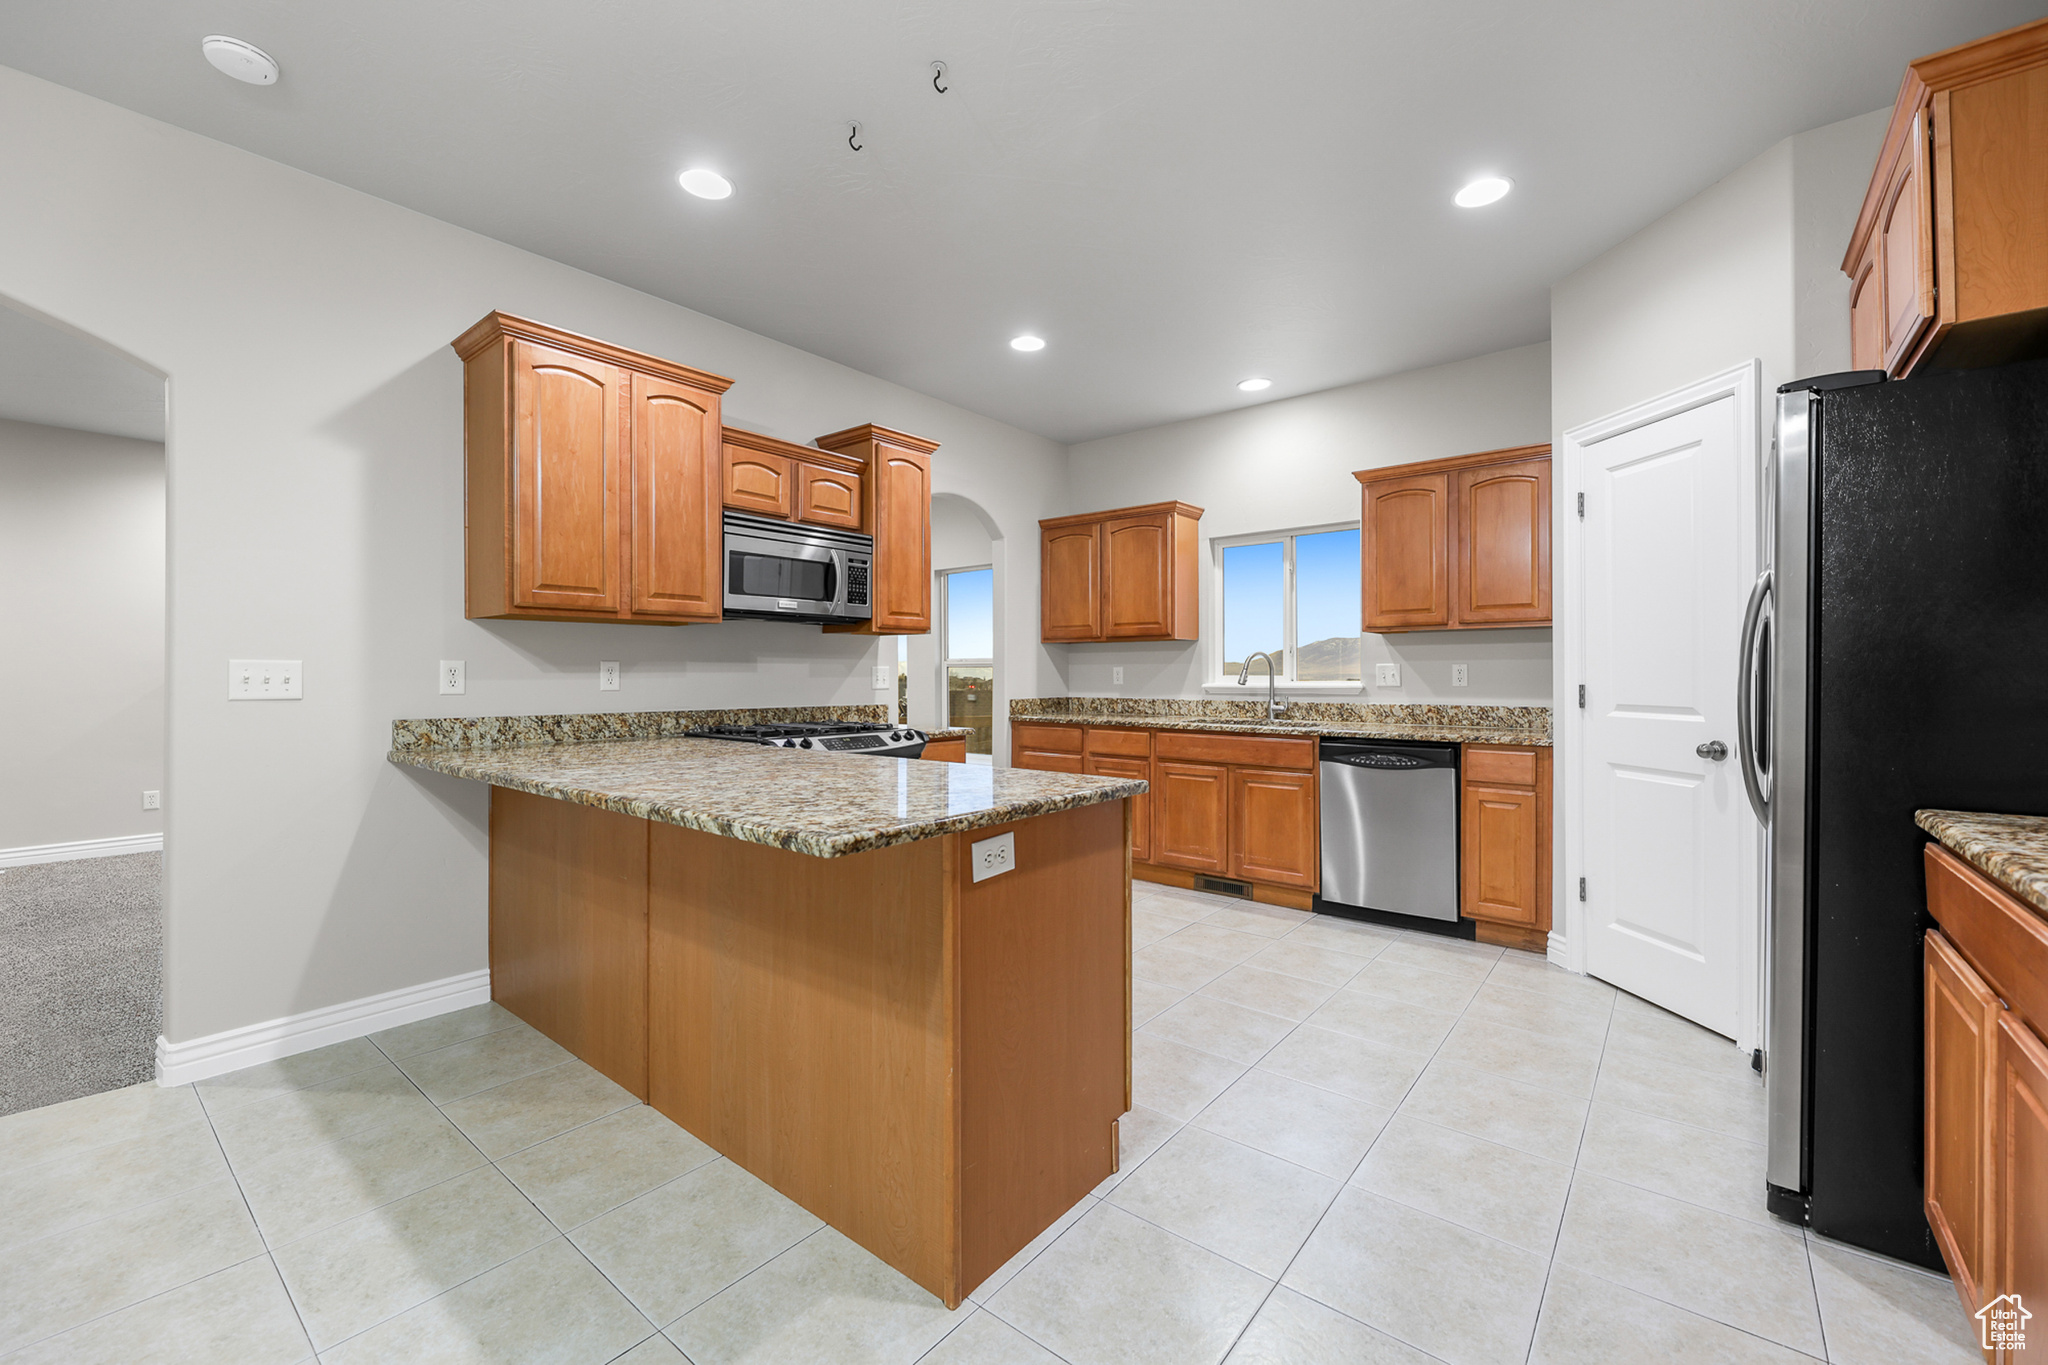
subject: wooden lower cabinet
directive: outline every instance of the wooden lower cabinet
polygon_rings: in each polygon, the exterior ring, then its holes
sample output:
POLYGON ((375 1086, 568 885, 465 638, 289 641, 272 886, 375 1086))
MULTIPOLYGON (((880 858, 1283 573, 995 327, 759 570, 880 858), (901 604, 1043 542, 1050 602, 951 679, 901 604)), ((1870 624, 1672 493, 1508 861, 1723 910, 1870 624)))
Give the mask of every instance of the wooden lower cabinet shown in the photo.
POLYGON ((1084 734, 1080 727, 1055 725, 1013 724, 1011 728, 1012 766, 1023 768, 1079 774, 1086 770, 1082 750, 1084 734))
POLYGON ((1161 760, 1152 763, 1153 862, 1221 876, 1230 875, 1230 769, 1222 765, 1161 760))
POLYGON ((1550 749, 1542 746, 1467 745, 1463 746, 1461 780, 1460 914, 1477 922, 1480 939, 1545 952, 1551 921, 1550 890, 1550 749))
MULTIPOLYGON (((1084 771, 1090 775, 1150 782, 1151 778, 1151 763, 1149 759, 1105 754, 1092 753, 1084 755, 1084 771)), ((1131 807, 1131 858, 1137 862, 1145 862, 1151 859, 1150 808, 1150 792, 1129 799, 1131 807)))
POLYGON ((965 737, 948 737, 928 741, 921 755, 923 759, 959 763, 965 764, 967 753, 967 741, 965 737))
MULTIPOLYGON (((1924 852, 1929 912, 1938 925, 1925 939, 1924 1179, 1926 1215, 1967 1315, 2010 1295, 2024 1304, 2048 1304, 2048 1049, 2041 1036, 2048 1019, 2048 919, 1936 844, 1924 852)), ((2019 1351, 1987 1352, 1987 1359, 2017 1361, 2028 1358, 2019 1351)))
POLYGON ((1234 768, 1230 770, 1230 874, 1234 878, 1312 889, 1317 885, 1319 850, 1316 772, 1234 768))

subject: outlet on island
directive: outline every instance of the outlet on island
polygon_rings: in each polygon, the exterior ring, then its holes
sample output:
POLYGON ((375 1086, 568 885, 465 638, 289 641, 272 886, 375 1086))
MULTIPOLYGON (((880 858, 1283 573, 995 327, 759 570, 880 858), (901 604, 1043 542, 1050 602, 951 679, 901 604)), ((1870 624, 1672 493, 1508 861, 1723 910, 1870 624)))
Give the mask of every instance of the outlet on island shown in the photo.
POLYGON ((1015 867, 1014 833, 1006 833, 973 843, 970 847, 971 879, 976 882, 1010 871, 1015 867))

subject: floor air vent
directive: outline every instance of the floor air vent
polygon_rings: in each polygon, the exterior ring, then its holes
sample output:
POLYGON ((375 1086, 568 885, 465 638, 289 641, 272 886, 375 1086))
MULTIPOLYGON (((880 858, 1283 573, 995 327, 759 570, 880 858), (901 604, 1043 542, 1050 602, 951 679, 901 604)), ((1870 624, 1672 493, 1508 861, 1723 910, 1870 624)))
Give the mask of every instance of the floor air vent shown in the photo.
POLYGON ((1195 889, 1206 892, 1237 897, 1251 900, 1252 892, 1249 882, 1199 875, 1195 879, 1195 889))

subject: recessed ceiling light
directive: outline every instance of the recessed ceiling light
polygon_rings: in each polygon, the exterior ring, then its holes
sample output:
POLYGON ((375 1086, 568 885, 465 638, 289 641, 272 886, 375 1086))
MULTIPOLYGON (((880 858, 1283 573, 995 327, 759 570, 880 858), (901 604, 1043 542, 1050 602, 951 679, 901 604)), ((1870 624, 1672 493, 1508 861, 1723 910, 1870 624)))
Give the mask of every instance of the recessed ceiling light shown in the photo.
POLYGON ((715 171, 703 168, 693 168, 682 172, 678 179, 681 187, 694 196, 706 199, 719 200, 729 197, 733 192, 733 183, 715 171))
POLYGON ((1259 392, 1271 387, 1272 382, 1269 378, 1255 377, 1240 381, 1237 386, 1240 391, 1247 392, 1259 392))
POLYGON ((202 39, 202 53, 210 64, 223 73, 243 82, 258 85, 272 85, 279 79, 278 63, 262 50, 242 40, 223 35, 211 35, 202 39))
POLYGON ((1454 202, 1459 206, 1468 208, 1489 205, 1505 197, 1514 186, 1510 179, 1494 176, 1485 176, 1473 180, 1463 187, 1454 197, 1454 202))
POLYGON ((1012 338, 1009 344, 1012 349, 1022 352, 1035 352, 1044 349, 1046 344, 1043 339, 1035 335, 1025 334, 1012 338))

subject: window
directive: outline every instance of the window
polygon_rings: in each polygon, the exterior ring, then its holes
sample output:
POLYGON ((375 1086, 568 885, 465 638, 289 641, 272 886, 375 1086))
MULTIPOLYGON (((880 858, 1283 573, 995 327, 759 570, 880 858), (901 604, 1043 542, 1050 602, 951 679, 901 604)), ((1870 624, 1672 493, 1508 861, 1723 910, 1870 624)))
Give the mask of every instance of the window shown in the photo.
POLYGON ((1221 588, 1220 656, 1215 682, 1233 685, 1246 657, 1260 651, 1273 657, 1282 684, 1349 684, 1361 681, 1360 542, 1357 525, 1220 539, 1214 543, 1221 588))
POLYGON ((972 728, 967 747, 969 755, 992 755, 993 703, 993 576, 991 567, 940 572, 941 663, 944 689, 944 724, 972 728))

